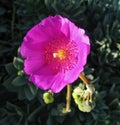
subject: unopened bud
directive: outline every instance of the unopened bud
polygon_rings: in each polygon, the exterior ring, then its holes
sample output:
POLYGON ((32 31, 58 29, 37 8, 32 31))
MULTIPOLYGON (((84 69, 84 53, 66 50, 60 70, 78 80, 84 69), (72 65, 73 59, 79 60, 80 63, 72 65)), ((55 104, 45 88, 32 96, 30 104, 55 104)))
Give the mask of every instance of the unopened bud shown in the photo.
POLYGON ((50 91, 46 92, 43 94, 43 99, 46 104, 53 103, 54 101, 53 93, 50 91))
POLYGON ((21 71, 18 71, 17 75, 18 73, 18 76, 20 76, 24 75, 24 71, 23 70, 19 70, 21 71))

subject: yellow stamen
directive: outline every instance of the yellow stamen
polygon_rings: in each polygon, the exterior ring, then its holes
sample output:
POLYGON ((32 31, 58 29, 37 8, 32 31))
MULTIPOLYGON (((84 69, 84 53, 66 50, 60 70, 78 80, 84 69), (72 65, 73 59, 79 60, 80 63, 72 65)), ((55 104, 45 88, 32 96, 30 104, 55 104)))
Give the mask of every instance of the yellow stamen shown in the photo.
POLYGON ((64 59, 66 56, 66 54, 64 50, 58 50, 58 52, 53 53, 53 57, 55 58, 64 59))

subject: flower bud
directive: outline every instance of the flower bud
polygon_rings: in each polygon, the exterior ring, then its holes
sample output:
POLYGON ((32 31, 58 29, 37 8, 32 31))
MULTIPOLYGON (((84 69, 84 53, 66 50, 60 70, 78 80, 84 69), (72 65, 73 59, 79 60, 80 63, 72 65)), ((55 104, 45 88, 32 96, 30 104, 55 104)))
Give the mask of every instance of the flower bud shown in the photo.
POLYGON ((21 71, 18 71, 17 75, 20 76, 24 75, 24 71, 23 70, 19 70, 21 71))
POLYGON ((43 94, 43 99, 46 104, 53 103, 54 101, 53 93, 50 91, 46 92, 43 94))

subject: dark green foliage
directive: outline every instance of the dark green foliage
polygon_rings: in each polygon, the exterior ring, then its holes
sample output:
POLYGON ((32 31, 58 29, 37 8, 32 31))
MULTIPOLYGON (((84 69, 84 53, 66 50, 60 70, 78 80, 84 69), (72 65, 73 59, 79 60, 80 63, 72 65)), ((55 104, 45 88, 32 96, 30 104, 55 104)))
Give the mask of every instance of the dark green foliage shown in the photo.
MULTIPOLYGON (((0 125, 120 125, 120 0, 0 0, 0 62, 0 104, 0 125), (95 86, 99 93, 97 99, 96 104, 96 108, 92 112, 88 113, 84 113, 79 111, 73 100, 71 105, 72 107, 72 111, 70 114, 62 115, 60 113, 60 108, 64 105, 65 101, 65 95, 66 89, 63 90, 62 93, 55 95, 55 101, 53 104, 45 105, 42 98, 43 91, 40 90, 27 80, 28 76, 24 74, 23 69, 23 61, 17 51, 18 48, 21 43, 24 36, 29 29, 40 21, 47 16, 56 14, 60 14, 68 18, 72 21, 77 25, 85 29, 91 40, 91 53, 88 59, 88 63, 84 71, 86 75, 91 81, 95 86)), ((77 80, 75 84, 76 85, 82 81, 77 80)))

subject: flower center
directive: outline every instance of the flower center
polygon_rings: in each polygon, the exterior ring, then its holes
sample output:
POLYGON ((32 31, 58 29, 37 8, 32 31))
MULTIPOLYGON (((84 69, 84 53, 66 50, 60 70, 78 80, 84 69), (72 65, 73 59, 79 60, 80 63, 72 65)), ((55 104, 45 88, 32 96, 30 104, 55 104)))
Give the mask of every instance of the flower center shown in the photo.
POLYGON ((56 39, 57 40, 53 40, 49 42, 48 43, 45 48, 45 56, 44 54, 46 62, 51 67, 53 71, 58 72, 65 72, 72 69, 76 64, 78 60, 78 51, 76 43, 72 41, 69 41, 67 44, 65 41, 56 39))
POLYGON ((65 58, 66 58, 66 54, 64 50, 58 50, 58 52, 53 53, 53 57, 55 58, 59 58, 61 60, 65 58))

